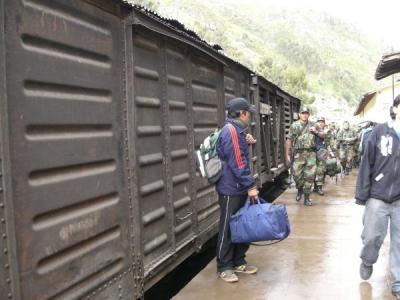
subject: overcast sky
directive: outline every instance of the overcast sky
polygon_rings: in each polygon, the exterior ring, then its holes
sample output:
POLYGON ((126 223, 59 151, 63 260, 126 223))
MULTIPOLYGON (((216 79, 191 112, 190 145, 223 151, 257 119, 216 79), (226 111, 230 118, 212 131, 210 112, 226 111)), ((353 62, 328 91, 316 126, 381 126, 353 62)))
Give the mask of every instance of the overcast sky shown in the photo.
POLYGON ((400 50, 400 0, 329 0, 267 0, 267 2, 271 2, 277 5, 283 5, 294 6, 302 8, 309 8, 330 13, 331 14, 354 24, 362 30, 381 37, 397 50, 400 50))

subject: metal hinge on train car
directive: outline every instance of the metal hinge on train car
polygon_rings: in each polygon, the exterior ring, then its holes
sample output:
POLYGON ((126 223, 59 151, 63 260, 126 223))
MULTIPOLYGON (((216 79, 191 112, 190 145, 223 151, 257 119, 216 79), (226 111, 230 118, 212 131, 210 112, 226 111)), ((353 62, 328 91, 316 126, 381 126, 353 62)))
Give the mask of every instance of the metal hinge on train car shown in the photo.
POLYGON ((260 114, 265 115, 267 115, 271 114, 271 106, 267 104, 261 103, 260 104, 260 110, 259 108, 260 114))
POLYGON ((254 85, 258 85, 258 76, 256 75, 252 75, 251 80, 251 84, 254 85))

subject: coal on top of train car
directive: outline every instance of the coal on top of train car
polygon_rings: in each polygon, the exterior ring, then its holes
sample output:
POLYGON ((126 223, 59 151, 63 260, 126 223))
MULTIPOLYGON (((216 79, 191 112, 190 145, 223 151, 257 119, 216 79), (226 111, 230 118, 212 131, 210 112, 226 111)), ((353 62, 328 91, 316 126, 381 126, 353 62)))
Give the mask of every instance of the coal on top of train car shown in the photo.
MULTIPOLYGON (((151 24, 147 22, 143 17, 146 17, 172 30, 174 34, 178 34, 180 36, 179 40, 186 43, 190 42, 195 44, 196 48, 202 47, 201 50, 211 56, 225 65, 230 64, 235 64, 249 73, 255 76, 261 77, 267 84, 273 87, 280 92, 300 101, 300 99, 294 97, 275 84, 258 74, 257 74, 246 66, 235 60, 227 56, 220 51, 224 48, 217 44, 211 44, 204 40, 195 32, 185 27, 186 26, 177 20, 163 17, 151 10, 143 6, 130 3, 124 0, 117 0, 125 5, 129 5, 132 10, 137 13, 133 19, 133 25, 140 25, 152 30, 158 31, 157 28, 151 27, 151 24)), ((177 38, 179 37, 168 35, 173 38, 177 38)), ((167 32, 158 32, 163 33, 167 35, 167 32)))
POLYGON ((202 51, 215 58, 217 58, 218 50, 223 48, 219 45, 215 44, 213 45, 200 38, 195 32, 187 28, 181 23, 178 20, 165 18, 159 15, 155 12, 142 6, 136 5, 132 5, 132 8, 135 13, 133 20, 133 25, 140 25, 152 30, 156 31, 160 31, 162 29, 152 27, 150 22, 142 17, 143 16, 160 24, 164 27, 168 28, 173 31, 173 33, 180 35, 178 36, 173 36, 169 35, 166 31, 159 32, 159 33, 167 35, 173 38, 178 39, 186 43, 190 43, 198 49, 200 45, 202 51))

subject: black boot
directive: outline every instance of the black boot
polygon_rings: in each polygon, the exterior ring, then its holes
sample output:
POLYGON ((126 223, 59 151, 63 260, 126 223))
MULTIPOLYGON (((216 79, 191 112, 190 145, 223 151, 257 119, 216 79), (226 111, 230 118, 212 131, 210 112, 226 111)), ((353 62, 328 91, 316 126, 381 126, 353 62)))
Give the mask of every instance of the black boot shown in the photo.
POLYGON ((322 189, 322 186, 319 185, 314 188, 316 189, 314 189, 317 194, 321 196, 324 196, 324 193, 322 189))
POLYGON ((304 205, 307 206, 312 206, 312 201, 310 199, 310 195, 308 194, 304 194, 304 205))
POLYGON ((303 193, 303 191, 300 187, 297 192, 296 199, 297 202, 300 201, 303 193))

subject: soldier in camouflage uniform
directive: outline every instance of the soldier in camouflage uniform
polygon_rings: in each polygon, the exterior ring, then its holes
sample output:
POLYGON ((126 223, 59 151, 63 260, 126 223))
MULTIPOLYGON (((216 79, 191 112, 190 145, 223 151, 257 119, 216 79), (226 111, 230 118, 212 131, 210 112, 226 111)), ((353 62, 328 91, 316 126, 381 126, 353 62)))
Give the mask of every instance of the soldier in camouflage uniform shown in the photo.
POLYGON ((348 121, 343 122, 343 128, 338 132, 337 140, 339 148, 339 156, 341 164, 345 171, 345 175, 349 175, 352 165, 354 154, 354 144, 357 138, 356 132, 350 128, 350 125, 348 121))
POLYGON ((320 116, 317 120, 319 126, 322 131, 324 131, 325 135, 323 138, 316 134, 315 140, 316 146, 316 151, 324 151, 320 149, 325 149, 327 154, 325 158, 321 158, 319 154, 316 159, 317 163, 316 175, 314 187, 314 192, 315 192, 322 196, 324 195, 322 188, 325 181, 326 165, 326 161, 328 154, 328 148, 330 148, 331 138, 332 140, 332 133, 328 130, 325 131, 325 118, 320 116))
POLYGON ((336 127, 336 124, 332 122, 332 123, 329 124, 329 130, 330 134, 329 145, 331 148, 331 149, 335 154, 336 156, 337 146, 337 135, 338 131, 336 127))
POLYGON ((361 135, 360 133, 362 128, 357 126, 357 127, 354 128, 354 130, 356 134, 356 139, 353 146, 354 148, 354 156, 353 165, 356 167, 358 167, 361 159, 361 155, 359 149, 360 145, 361 135))
POLYGON ((293 176, 296 183, 296 187, 298 191, 296 197, 296 201, 299 201, 304 193, 304 205, 311 206, 312 202, 310 199, 310 195, 315 178, 316 172, 316 162, 315 141, 315 137, 318 133, 321 137, 325 136, 316 123, 312 123, 308 120, 310 115, 308 108, 304 106, 300 107, 299 115, 300 119, 291 125, 286 143, 286 159, 289 164, 293 164, 293 176))

